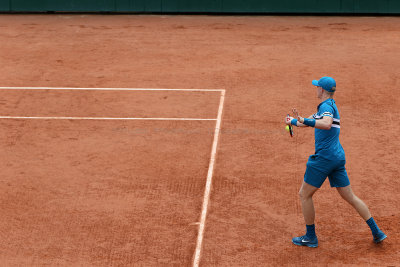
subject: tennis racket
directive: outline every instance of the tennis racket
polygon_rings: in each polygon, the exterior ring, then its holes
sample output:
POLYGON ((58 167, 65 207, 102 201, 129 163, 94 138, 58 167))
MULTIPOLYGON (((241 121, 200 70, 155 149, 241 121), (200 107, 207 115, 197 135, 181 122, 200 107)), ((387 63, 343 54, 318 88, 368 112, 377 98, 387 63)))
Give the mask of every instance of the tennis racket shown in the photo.
MULTIPOLYGON (((291 137, 293 137, 293 130, 292 125, 289 124, 288 127, 289 125, 289 132, 291 137)), ((291 115, 287 114, 287 118, 291 117, 289 116, 291 115)))

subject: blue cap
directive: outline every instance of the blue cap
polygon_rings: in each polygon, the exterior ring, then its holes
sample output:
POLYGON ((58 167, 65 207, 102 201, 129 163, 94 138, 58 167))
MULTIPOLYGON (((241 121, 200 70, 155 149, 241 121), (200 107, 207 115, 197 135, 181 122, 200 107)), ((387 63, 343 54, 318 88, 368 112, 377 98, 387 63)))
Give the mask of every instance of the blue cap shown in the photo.
POLYGON ((333 92, 336 90, 332 88, 335 87, 336 87, 336 83, 334 79, 330 77, 322 77, 321 79, 317 80, 313 80, 312 83, 314 86, 318 86, 323 88, 325 90, 329 92, 333 92))

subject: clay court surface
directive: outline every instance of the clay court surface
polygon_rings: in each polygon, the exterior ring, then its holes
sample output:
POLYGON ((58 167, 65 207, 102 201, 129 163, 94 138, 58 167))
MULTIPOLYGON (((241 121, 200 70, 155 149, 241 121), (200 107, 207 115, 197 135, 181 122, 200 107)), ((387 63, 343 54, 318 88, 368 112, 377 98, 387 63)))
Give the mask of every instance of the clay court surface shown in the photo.
POLYGON ((139 16, 63 15, 0 15, 0 86, 9 88, 0 90, 0 116, 23 117, 53 117, 46 119, 18 118, 0 118, 0 261, 2 266, 193 266, 199 226, 222 91, 20 90, 11 87, 226 89, 208 209, 201 249, 200 266, 365 265, 398 266, 400 261, 400 198, 399 159, 399 98, 400 17, 386 17, 139 16), (316 224, 320 245, 317 249, 293 246, 292 236, 302 235, 305 229, 298 194, 308 156, 314 152, 313 129, 296 129, 292 139, 284 129, 284 116, 294 107, 307 116, 314 113, 319 102, 310 81, 327 75, 334 77, 338 84, 336 100, 341 116, 341 141, 346 153, 348 173, 355 193, 367 203, 375 219, 389 237, 382 244, 374 245, 368 226, 327 182, 315 196, 316 224), (182 118, 207 120, 101 120, 59 119, 55 117, 126 118, 182 118))

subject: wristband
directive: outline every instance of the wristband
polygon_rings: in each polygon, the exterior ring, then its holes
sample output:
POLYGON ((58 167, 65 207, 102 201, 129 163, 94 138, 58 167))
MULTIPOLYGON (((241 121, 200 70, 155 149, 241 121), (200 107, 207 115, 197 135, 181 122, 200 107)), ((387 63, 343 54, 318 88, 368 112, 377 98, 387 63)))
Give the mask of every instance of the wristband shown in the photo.
POLYGON ((291 125, 293 125, 297 127, 297 119, 292 119, 291 121, 291 125))
POLYGON ((304 120, 303 124, 311 127, 315 127, 316 121, 317 120, 313 119, 304 118, 304 120))

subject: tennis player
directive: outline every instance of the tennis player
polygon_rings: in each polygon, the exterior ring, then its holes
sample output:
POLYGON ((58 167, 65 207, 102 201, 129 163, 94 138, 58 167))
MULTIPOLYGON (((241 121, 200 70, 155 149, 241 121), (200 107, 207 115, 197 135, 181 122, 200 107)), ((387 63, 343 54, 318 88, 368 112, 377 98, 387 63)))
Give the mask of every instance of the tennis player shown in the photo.
POLYGON ((373 218, 366 204, 353 193, 345 167, 346 160, 344 151, 339 141, 340 127, 340 118, 338 109, 333 98, 336 88, 336 83, 334 79, 330 77, 322 77, 321 79, 312 81, 312 84, 317 87, 317 95, 321 102, 318 106, 318 111, 308 118, 304 118, 299 115, 297 110, 293 108, 293 113, 295 118, 291 117, 286 118, 286 124, 290 124, 299 127, 315 127, 315 154, 310 156, 308 160, 303 182, 299 193, 302 207, 302 210, 306 225, 306 234, 302 236, 293 238, 292 241, 295 245, 311 247, 318 247, 318 240, 315 231, 315 212, 312 196, 321 186, 328 176, 330 184, 330 186, 336 188, 342 198, 352 205, 362 218, 366 221, 372 232, 374 242, 377 243, 381 242, 387 237, 379 228, 373 218))

